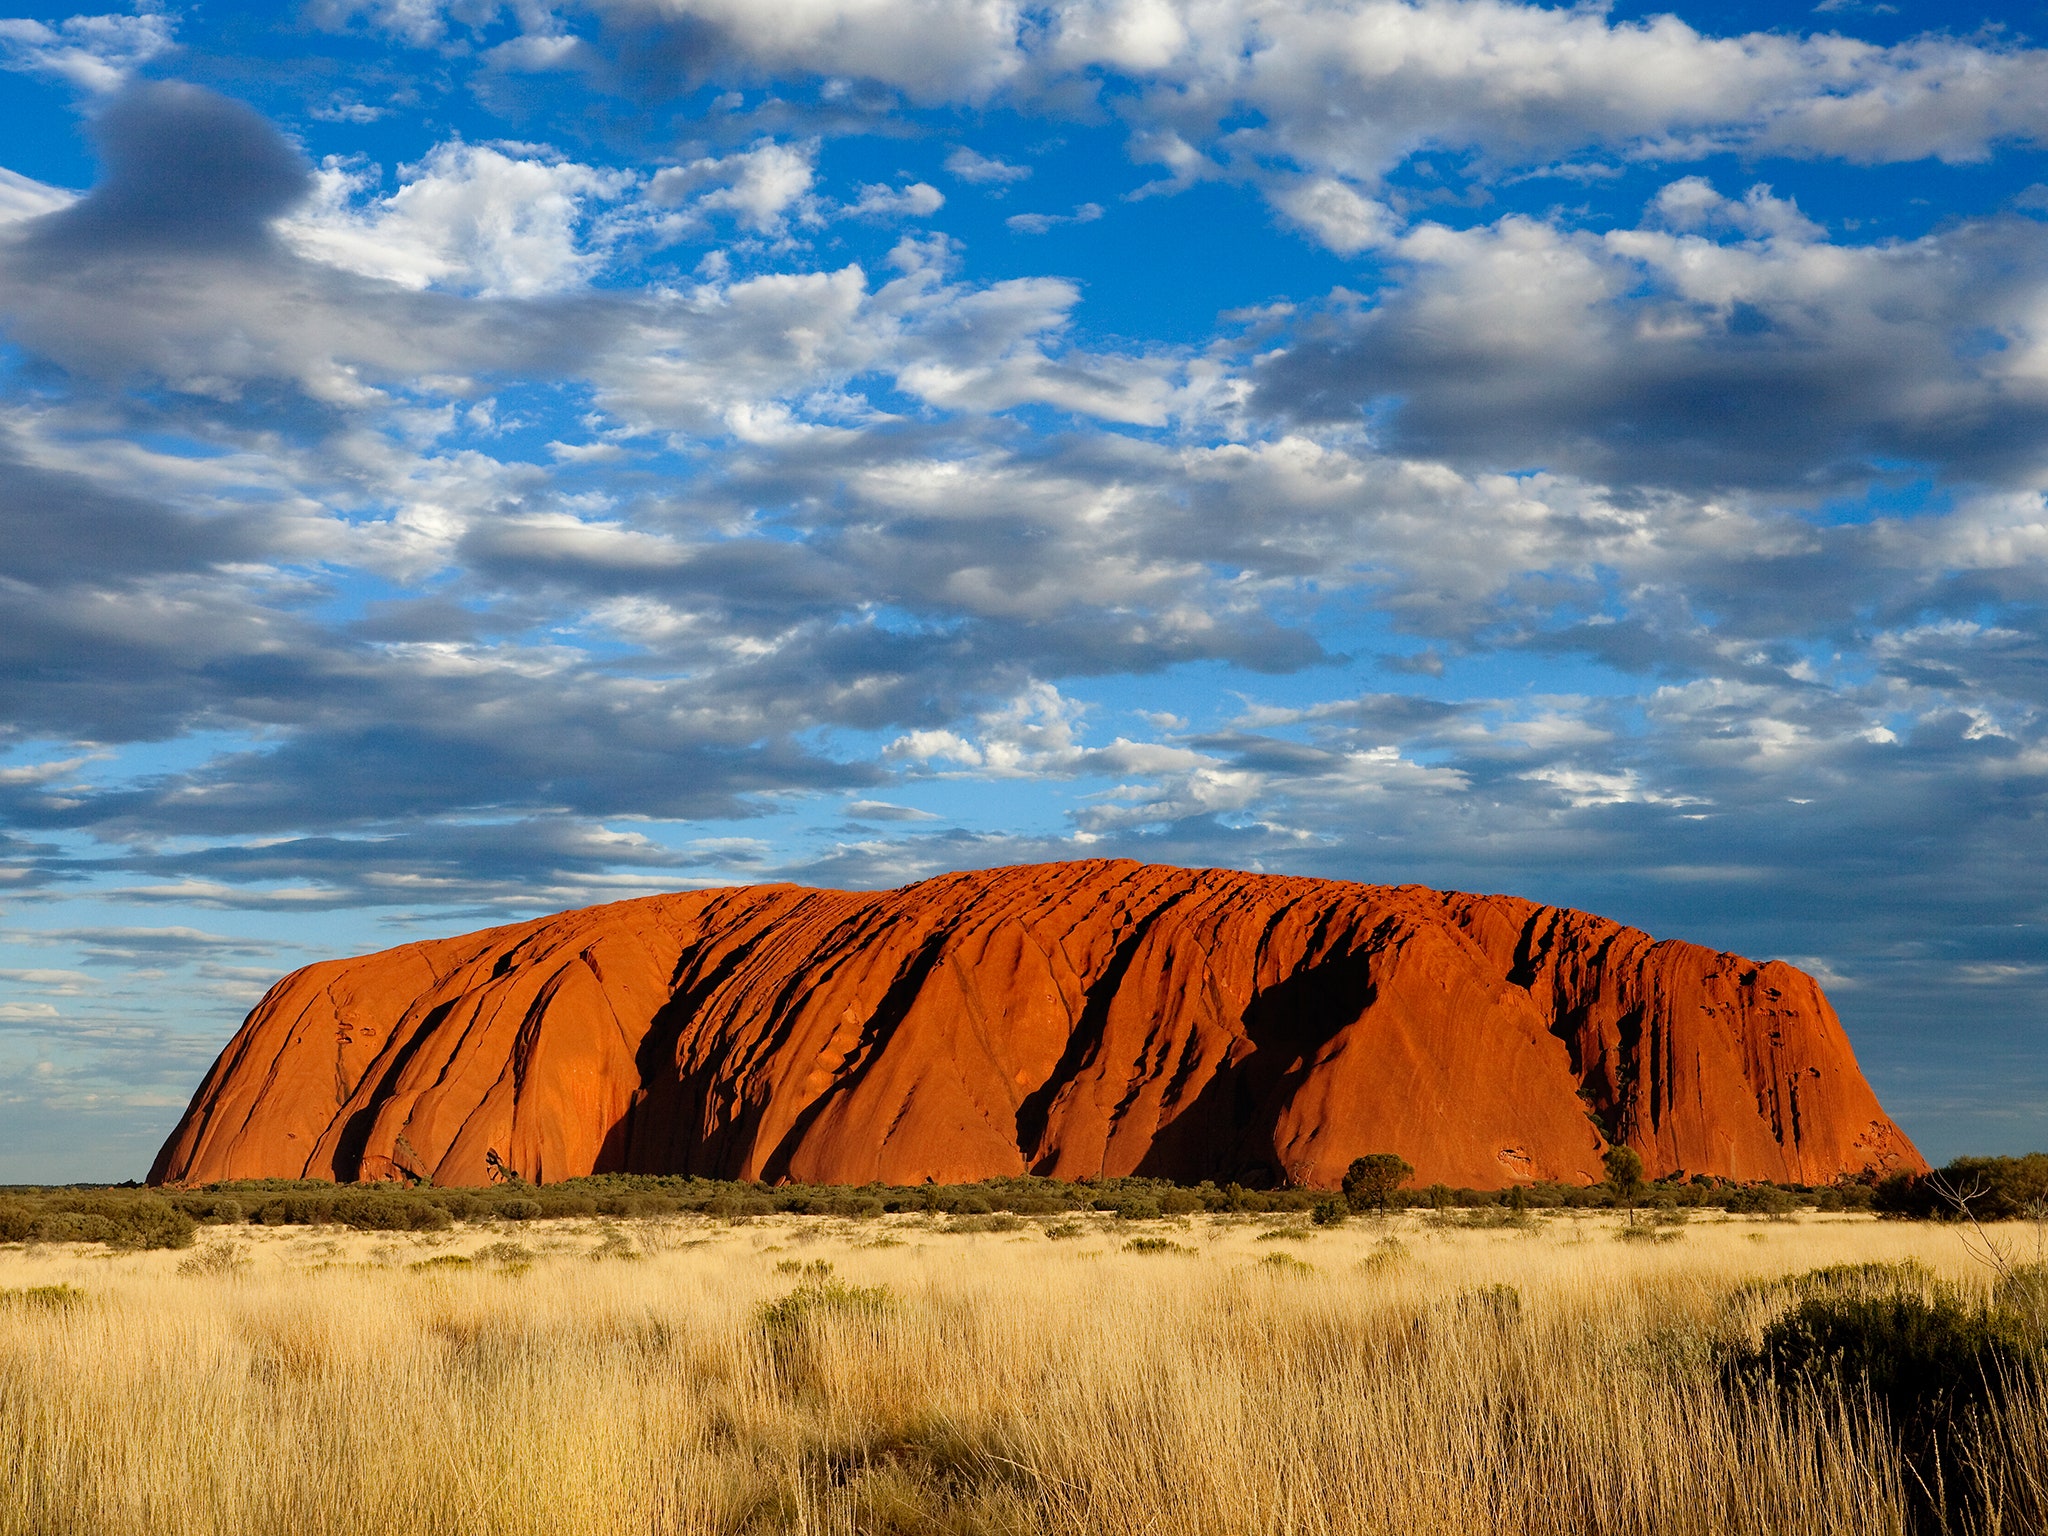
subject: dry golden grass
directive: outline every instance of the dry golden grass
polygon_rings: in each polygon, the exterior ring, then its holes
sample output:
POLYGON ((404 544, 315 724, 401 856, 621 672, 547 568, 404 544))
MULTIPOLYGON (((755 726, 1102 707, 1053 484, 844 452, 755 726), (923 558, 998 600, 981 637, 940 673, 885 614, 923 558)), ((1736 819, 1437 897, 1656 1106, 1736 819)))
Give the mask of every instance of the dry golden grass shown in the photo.
MULTIPOLYGON (((394 1238, 320 1229, 211 1229, 201 1240, 233 1251, 132 1255, 53 1247, 0 1251, 0 1290, 68 1284, 86 1293, 74 1306, 0 1302, 0 1534, 102 1536, 700 1532, 1398 1533, 1402 1536, 1612 1532, 1862 1536, 1906 1529, 1898 1472, 1867 1421, 1837 1408, 1750 1409, 1716 1387, 1714 1346, 1762 1326, 1742 1282, 1838 1262, 1917 1257, 1969 1286, 1983 1283, 1951 1231, 1859 1219, 1695 1220, 1673 1242, 1621 1241, 1612 1217, 1548 1216, 1529 1231, 1444 1230, 1416 1216, 1274 1238, 1272 1218, 1128 1224, 1091 1220, 1063 1241, 1033 1223, 1013 1232, 948 1232, 944 1221, 569 1222, 394 1238), (796 1288, 819 1260, 850 1286, 888 1288, 884 1306, 819 1307, 797 1331, 764 1329, 760 1307, 796 1288), (507 1242, 529 1246, 533 1260, 415 1267, 507 1242), (1130 1252, 1140 1234, 1194 1251, 1130 1252), (1519 1312, 1487 1298, 1502 1284, 1519 1292, 1519 1312)), ((2013 1431, 2048 1441, 2040 1414, 2013 1431)))

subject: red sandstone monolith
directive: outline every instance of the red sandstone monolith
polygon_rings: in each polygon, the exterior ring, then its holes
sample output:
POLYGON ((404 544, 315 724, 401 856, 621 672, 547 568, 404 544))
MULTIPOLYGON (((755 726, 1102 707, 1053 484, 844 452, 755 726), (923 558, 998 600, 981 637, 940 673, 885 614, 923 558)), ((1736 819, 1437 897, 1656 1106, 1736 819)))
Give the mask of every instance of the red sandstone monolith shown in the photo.
POLYGON ((614 1171, 837 1183, 959 1181, 1025 1173, 1334 1185, 1355 1156, 1391 1150, 1414 1165, 1417 1182, 1492 1188, 1527 1179, 1597 1182, 1608 1144, 1634 1146, 1652 1178, 1680 1172, 1817 1184, 1857 1173, 1926 1167, 1862 1078, 1836 1015, 1811 977, 1780 961, 1760 963, 1515 898, 1102 860, 955 874, 876 894, 766 885, 649 897, 301 969, 274 985, 215 1063, 150 1171, 152 1184, 267 1177, 487 1182, 489 1154, 535 1181, 614 1171))

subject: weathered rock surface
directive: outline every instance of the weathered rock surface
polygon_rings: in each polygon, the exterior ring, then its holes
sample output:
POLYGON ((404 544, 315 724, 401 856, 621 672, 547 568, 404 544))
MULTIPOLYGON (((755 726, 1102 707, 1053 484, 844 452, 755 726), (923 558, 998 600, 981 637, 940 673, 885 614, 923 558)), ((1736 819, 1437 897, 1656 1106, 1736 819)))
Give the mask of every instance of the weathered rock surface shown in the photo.
POLYGON ((1816 1183, 1863 1170, 1925 1167, 1861 1076, 1837 1017, 1812 978, 1785 963, 1748 960, 1512 897, 1097 861, 954 874, 881 894, 757 886, 644 898, 301 969, 275 984, 222 1054, 154 1164, 151 1183, 270 1177, 486 1182, 488 1153, 538 1181, 614 1170, 839 1183, 957 1181, 1028 1172, 1064 1177, 1132 1174, 1334 1185, 1359 1154, 1398 1151, 1422 1181, 1487 1188, 1531 1178, 1594 1182, 1609 1139, 1636 1147, 1649 1170, 1816 1183))

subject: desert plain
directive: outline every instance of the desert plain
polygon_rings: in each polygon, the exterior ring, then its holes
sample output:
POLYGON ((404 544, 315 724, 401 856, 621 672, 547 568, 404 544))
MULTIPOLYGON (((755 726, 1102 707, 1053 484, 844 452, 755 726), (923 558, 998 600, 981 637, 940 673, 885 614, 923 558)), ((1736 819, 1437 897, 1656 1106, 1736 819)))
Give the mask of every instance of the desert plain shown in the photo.
MULTIPOLYGON (((814 1532, 1533 1536, 1569 1532, 1866 1536, 1939 1528, 1943 1499, 1919 1491, 1870 1392, 1758 1379, 1735 1370, 1818 1269, 1980 1299, 1995 1285, 1965 1228, 1844 1213, 1758 1219, 1708 1212, 1665 1226, 1611 1212, 1404 1212, 1317 1227, 1290 1213, 1123 1220, 1106 1215, 669 1218, 470 1222, 440 1232, 362 1233, 339 1227, 206 1227, 193 1248, 125 1254, 71 1242, 0 1248, 0 1531, 9 1536, 436 1536, 814 1532)), ((2048 1517, 2048 1408, 2037 1381, 2019 1384, 1948 1446, 1944 1465, 1978 1489, 1959 1529, 2038 1532, 2048 1517)), ((2017 1254, 2037 1236, 2012 1223, 1989 1234, 2017 1254)))

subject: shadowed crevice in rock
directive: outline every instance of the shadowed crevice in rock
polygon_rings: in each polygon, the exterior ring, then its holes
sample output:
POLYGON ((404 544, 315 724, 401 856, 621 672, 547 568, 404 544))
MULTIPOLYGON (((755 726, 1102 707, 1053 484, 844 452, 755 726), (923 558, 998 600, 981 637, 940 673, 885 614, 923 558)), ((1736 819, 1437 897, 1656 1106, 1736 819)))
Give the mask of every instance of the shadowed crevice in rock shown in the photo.
POLYGON ((431 1008, 394 1054, 389 1065, 378 1081, 369 1101, 346 1118, 331 1161, 333 1176, 341 1182, 353 1182, 359 1177, 365 1146, 383 1104, 387 1102, 422 1044, 436 1033, 456 1006, 459 999, 449 999, 431 1008))
POLYGON ((1050 1173, 1059 1151, 1047 1143, 1053 1105, 1060 1094, 1101 1053, 1108 1016, 1133 959, 1155 924, 1169 911, 1177 898, 1142 916, 1119 941, 1100 977, 1086 987, 1081 1014, 1062 1054, 1049 1077, 1020 1103, 1015 1119, 1017 1140, 1034 1174, 1050 1173))

